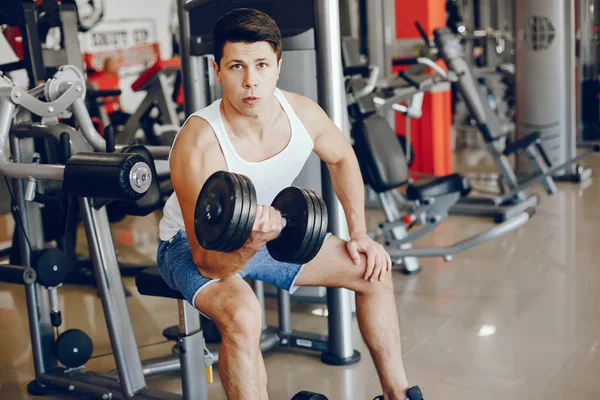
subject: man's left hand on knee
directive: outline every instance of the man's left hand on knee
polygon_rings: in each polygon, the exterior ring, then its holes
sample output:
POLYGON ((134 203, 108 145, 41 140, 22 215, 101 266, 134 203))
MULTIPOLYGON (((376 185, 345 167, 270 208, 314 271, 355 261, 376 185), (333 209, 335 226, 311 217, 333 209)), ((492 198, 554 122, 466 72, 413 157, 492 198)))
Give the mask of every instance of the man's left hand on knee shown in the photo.
POLYGON ((360 262, 360 254, 364 254, 366 258, 366 266, 364 276, 363 274, 364 279, 372 282, 376 280, 383 280, 385 273, 391 270, 391 257, 383 246, 372 239, 366 234, 353 235, 346 245, 348 252, 354 263, 358 265, 360 262))

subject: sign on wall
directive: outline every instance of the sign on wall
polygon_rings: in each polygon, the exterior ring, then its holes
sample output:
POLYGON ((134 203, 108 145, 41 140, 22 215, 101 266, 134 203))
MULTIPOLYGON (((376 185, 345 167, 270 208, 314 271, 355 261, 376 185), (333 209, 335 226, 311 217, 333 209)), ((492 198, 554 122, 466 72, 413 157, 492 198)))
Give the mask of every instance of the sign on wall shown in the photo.
POLYGON ((111 56, 119 59, 121 66, 120 75, 138 75, 157 61, 160 55, 154 19, 120 19, 118 20, 103 20, 90 31, 81 34, 80 40, 86 63, 89 69, 102 70, 105 58, 111 56))

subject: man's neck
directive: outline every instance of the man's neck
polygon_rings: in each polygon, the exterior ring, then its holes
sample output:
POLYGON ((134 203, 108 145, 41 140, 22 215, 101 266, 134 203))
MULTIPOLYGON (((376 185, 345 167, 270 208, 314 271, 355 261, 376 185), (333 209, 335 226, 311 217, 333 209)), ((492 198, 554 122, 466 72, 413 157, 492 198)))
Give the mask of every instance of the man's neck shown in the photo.
POLYGON ((269 132, 281 110, 278 102, 274 95, 267 99, 268 103, 257 116, 248 116, 241 113, 227 100, 223 99, 221 103, 221 111, 223 116, 232 129, 231 133, 237 137, 242 138, 261 139, 265 134, 269 132))

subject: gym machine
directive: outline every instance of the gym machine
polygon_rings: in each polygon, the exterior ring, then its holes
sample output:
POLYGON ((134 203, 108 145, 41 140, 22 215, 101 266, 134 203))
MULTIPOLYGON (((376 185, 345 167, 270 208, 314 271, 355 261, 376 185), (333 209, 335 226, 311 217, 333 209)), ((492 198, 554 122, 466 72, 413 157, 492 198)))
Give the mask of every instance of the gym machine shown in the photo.
POLYGON ((178 399, 176 395, 147 389, 143 376, 132 325, 119 272, 105 209, 97 206, 95 198, 107 198, 134 200, 141 198, 151 185, 148 165, 142 156, 129 154, 110 154, 79 152, 76 140, 71 140, 72 127, 58 124, 51 127, 21 119, 17 124, 14 118, 23 118, 27 111, 41 117, 55 117, 74 105, 84 107, 85 86, 72 80, 52 79, 45 85, 35 88, 28 92, 16 86, 3 75, 0 80, 0 166, 3 174, 14 179, 15 205, 23 267, 15 266, 3 267, 10 272, 3 276, 14 278, 14 282, 25 285, 36 380, 27 385, 29 393, 35 395, 66 393, 77 395, 92 395, 101 398, 128 398, 134 395, 148 399, 178 399), (100 375, 81 372, 81 366, 91 354, 89 339, 80 330, 55 339, 52 325, 60 325, 60 315, 57 309, 56 290, 69 267, 63 267, 61 257, 49 257, 44 251, 44 241, 39 208, 34 202, 45 198, 38 190, 38 180, 50 180, 62 182, 62 190, 65 195, 78 197, 94 265, 95 275, 119 374, 119 380, 110 379, 100 375), (21 151, 21 142, 32 136, 53 136, 60 131, 65 165, 55 165, 31 163, 31 158, 21 151), (55 350, 65 354, 59 358, 68 368, 58 367, 55 350), (37 97, 51 95, 54 99, 47 102, 40 101, 37 97), (11 155, 4 153, 10 143, 11 155), (47 256, 51 262, 38 263, 47 256))
POLYGON ((23 54, 23 60, 1 66, 4 73, 22 69, 26 69, 29 77, 29 87, 33 88, 40 82, 50 78, 59 66, 69 64, 76 66, 79 70, 83 70, 83 62, 78 37, 79 23, 76 0, 63 0, 59 3, 55 0, 44 0, 38 6, 35 0, 0 0, 0 25, 4 24, 19 29, 22 38, 23 54), (45 43, 48 32, 52 28, 59 28, 61 39, 59 48, 46 48, 45 43))
MULTIPOLYGON (((584 182, 592 177, 592 168, 579 165, 574 166, 567 162, 576 155, 576 122, 575 73, 576 69, 575 54, 575 11, 574 0, 524 0, 515 2, 515 27, 517 40, 515 44, 515 73, 517 130, 517 138, 522 140, 533 132, 538 132, 546 150, 548 160, 552 165, 568 163, 564 167, 553 172, 556 179, 577 182, 584 182)), ((516 173, 527 174, 535 171, 535 166, 527 157, 519 156, 516 161, 516 173)))
MULTIPOLYGON (((119 153, 101 151, 112 148, 94 130, 84 103, 85 85, 80 72, 74 66, 64 66, 44 85, 27 92, 14 85, 7 77, 0 75, 0 148, 4 148, 10 137, 12 163, 6 154, 0 151, 0 172, 14 178, 15 198, 22 256, 26 266, 0 266, 4 281, 25 285, 36 377, 27 387, 31 395, 66 394, 121 399, 133 398, 148 399, 207 399, 206 380, 201 378, 204 367, 211 367, 215 360, 205 348, 198 312, 183 300, 179 300, 179 330, 178 345, 181 368, 183 395, 147 389, 110 233, 105 206, 109 200, 138 202, 153 191, 158 191, 152 155, 164 156, 162 147, 140 153, 137 146, 123 147, 119 153), (61 286, 73 265, 68 256, 58 249, 44 249, 43 231, 34 227, 42 221, 35 203, 51 201, 51 196, 38 191, 40 180, 62 181, 61 195, 77 197, 83 218, 99 294, 101 299, 117 367, 116 376, 80 372, 91 356, 93 346, 89 337, 81 330, 67 330, 55 338, 53 330, 62 324, 56 289, 61 286), (59 138, 65 165, 26 163, 20 141, 33 137, 59 138), (72 127, 58 123, 47 125, 25 121, 13 124, 13 117, 22 109, 42 117, 54 117, 72 112, 80 126, 85 140, 72 127), (91 147, 96 147, 100 152, 83 152, 91 147), (47 102, 37 100, 43 94, 47 102), (58 367, 57 361, 61 362, 66 368, 58 367), (22 179, 28 179, 25 188, 22 179)), ((325 396, 303 390, 294 396, 293 400, 326 400, 325 396)))
MULTIPOLYGON (((339 289, 331 289, 329 304, 330 315, 329 320, 330 333, 333 332, 334 336, 325 337, 308 333, 292 332, 291 328, 289 298, 289 294, 283 291, 279 292, 280 308, 280 328, 275 336, 273 329, 266 329, 263 338, 262 351, 276 347, 287 346, 324 351, 322 358, 325 362, 337 365, 344 365, 359 361, 360 354, 351 348, 350 333, 350 317, 347 292, 339 289), (336 314, 335 308, 343 310, 336 314)), ((186 114, 190 114, 190 110, 198 110, 203 103, 197 84, 190 87, 185 83, 194 69, 189 66, 197 64, 198 60, 191 60, 188 45, 200 43, 194 38, 188 41, 189 34, 184 33, 182 43, 182 73, 185 90, 186 114), (190 109, 189 103, 193 104, 190 109)), ((167 288, 155 269, 151 269, 137 276, 136 281, 140 293, 152 295, 162 295, 167 297, 180 296, 167 288)), ((322 15, 323 20, 318 20, 318 25, 326 29, 327 35, 335 34, 335 28, 332 33, 329 18, 334 18, 334 11, 329 10, 330 2, 323 1, 317 7, 317 15, 322 15), (333 13, 331 17, 327 12, 333 13)), ((150 374, 158 373, 179 368, 178 363, 162 359, 156 365, 151 362, 145 363, 144 371, 150 374)), ((189 23, 188 18, 193 19, 192 12, 194 5, 201 5, 191 2, 185 6, 189 11, 190 17, 180 3, 180 29, 185 30, 189 23)), ((343 216, 342 208, 334 206, 335 214, 331 210, 331 206, 328 205, 330 220, 339 223, 339 218, 343 216)), ((304 9, 303 14, 310 16, 310 24, 315 25, 313 12, 308 13, 304 9)), ((330 67, 329 61, 323 61, 325 71, 330 67)), ((312 48, 314 49, 314 33, 308 32, 313 43, 312 48)), ((326 93, 322 95, 327 99, 336 98, 326 93)), ((200 22, 194 19, 194 27, 200 27, 200 22)), ((260 282, 254 282, 255 289, 259 288, 260 282)), ((228 10, 218 10, 219 16, 228 10)), ((256 294, 262 299, 260 288, 256 294)), ((331 41, 327 36, 321 40, 331 41)), ((338 46, 338 51, 332 53, 341 55, 338 46)), ((212 6, 224 4, 214 2, 212 6)), ((328 191, 332 192, 334 188, 330 186, 328 191)), ((196 13, 201 16, 207 13, 196 13)), ((204 28, 213 25, 207 24, 204 28)))
MULTIPOLYGON (((346 111, 343 102, 344 95, 340 45, 339 10, 336 2, 321 0, 314 2, 305 0, 300 2, 252 1, 192 1, 185 4, 181 1, 179 12, 182 56, 182 74, 185 97, 186 116, 206 105, 208 88, 202 67, 206 67, 206 56, 212 53, 211 30, 215 20, 230 10, 241 7, 255 8, 269 13, 277 22, 282 32, 284 51, 292 52, 296 50, 303 53, 296 58, 302 65, 309 64, 306 71, 315 71, 315 64, 319 83, 318 100, 337 125, 343 128, 346 111), (318 41, 319 51, 314 50, 318 41)), ((329 337, 317 336, 311 333, 292 332, 290 316, 290 294, 285 291, 278 290, 279 328, 268 328, 263 318, 264 332, 262 350, 291 346, 322 352, 322 361, 335 365, 345 365, 357 362, 361 355, 351 347, 351 310, 349 292, 342 289, 327 289, 329 337)), ((347 232, 342 209, 334 194, 326 169, 322 168, 323 185, 322 194, 327 205, 330 232, 346 238, 347 232)), ((264 291, 262 282, 253 282, 253 287, 260 301, 264 301, 264 291)), ((151 294, 153 288, 166 285, 158 281, 144 289, 138 286, 138 290, 151 294)))
MULTIPOLYGON (((133 113, 117 136, 117 142, 121 144, 131 143, 135 138, 136 133, 141 125, 148 145, 162 145, 170 146, 181 124, 177 111, 176 104, 169 93, 172 81, 178 81, 174 77, 180 70, 181 64, 179 59, 159 60, 141 74, 131 86, 133 92, 146 92, 144 98, 133 113)), ((178 90, 177 85, 174 90, 178 90)))
POLYGON ((413 274, 421 271, 417 257, 440 257, 449 262, 455 254, 499 237, 524 225, 534 214, 535 208, 527 209, 486 232, 480 233, 448 247, 412 248, 412 243, 436 228, 444 221, 453 205, 470 192, 471 188, 467 180, 457 173, 433 179, 410 182, 407 162, 401 145, 394 132, 377 107, 388 107, 416 118, 420 113, 419 101, 412 101, 408 107, 397 103, 422 95, 422 91, 430 89, 441 83, 448 81, 444 71, 429 59, 419 59, 425 64, 437 71, 442 75, 427 75, 418 77, 403 73, 400 77, 413 85, 402 89, 403 97, 396 91, 390 92, 389 88, 374 90, 378 68, 362 64, 353 64, 358 50, 357 40, 344 39, 343 45, 346 64, 344 71, 347 78, 349 112, 352 122, 352 134, 355 142, 354 147, 365 181, 377 194, 387 219, 381 223, 378 235, 383 236, 387 250, 394 263, 403 265, 402 273, 413 274), (407 187, 404 197, 397 189, 407 187))
MULTIPOLYGON (((560 153, 556 147, 549 147, 555 153, 548 153, 546 149, 550 144, 545 142, 542 132, 534 131, 509 144, 502 150, 498 149, 498 140, 503 138, 506 134, 496 116, 491 109, 488 102, 483 99, 483 93, 479 90, 473 75, 472 69, 466 59, 458 37, 445 27, 434 31, 435 40, 434 57, 441 57, 445 62, 464 99, 471 114, 474 118, 501 175, 500 195, 488 198, 465 198, 451 209, 452 213, 463 215, 479 215, 493 217, 496 222, 501 222, 529 208, 537 206, 539 199, 536 195, 526 196, 524 190, 540 182, 548 195, 556 194, 557 189, 553 176, 595 152, 597 148, 573 158, 559 158, 560 153), (526 177, 520 179, 507 158, 513 154, 528 160, 530 169, 526 177)), ((417 23, 417 27, 428 44, 430 41, 417 23)), ((536 104, 528 109, 541 109, 540 105, 536 104)))

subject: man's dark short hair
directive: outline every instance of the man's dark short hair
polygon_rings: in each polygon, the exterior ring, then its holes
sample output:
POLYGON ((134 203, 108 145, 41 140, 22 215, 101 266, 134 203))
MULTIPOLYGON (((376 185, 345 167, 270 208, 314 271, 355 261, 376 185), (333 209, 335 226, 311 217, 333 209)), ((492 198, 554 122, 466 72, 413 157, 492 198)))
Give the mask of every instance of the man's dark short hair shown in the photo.
POLYGON ((219 18, 213 30, 213 50, 216 63, 219 65, 223 54, 223 48, 227 42, 250 43, 264 41, 270 44, 277 56, 277 61, 281 60, 282 46, 281 32, 275 21, 268 14, 254 9, 244 8, 239 8, 231 11, 219 18))

